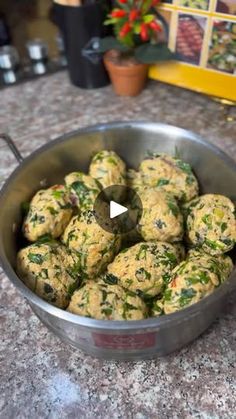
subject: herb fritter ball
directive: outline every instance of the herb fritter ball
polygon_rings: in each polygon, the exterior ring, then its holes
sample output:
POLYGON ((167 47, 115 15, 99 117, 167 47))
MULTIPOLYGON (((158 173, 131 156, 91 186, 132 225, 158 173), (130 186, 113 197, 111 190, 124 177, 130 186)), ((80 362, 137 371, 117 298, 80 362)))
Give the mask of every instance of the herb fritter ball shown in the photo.
POLYGON ((187 261, 191 260, 198 264, 198 265, 206 268, 213 272, 217 275, 220 280, 220 283, 223 283, 230 275, 233 269, 233 263, 231 258, 227 255, 217 255, 213 256, 208 254, 203 251, 199 251, 194 249, 191 249, 188 253, 187 257, 187 261))
POLYGON ((92 177, 81 172, 72 172, 65 177, 65 183, 68 188, 70 193, 69 198, 73 206, 76 206, 82 211, 90 209, 93 209, 94 203, 97 197, 101 190, 101 186, 97 180, 92 178, 92 177))
POLYGON ((184 261, 173 270, 171 280, 164 293, 164 299, 163 297, 164 304, 163 308, 166 315, 182 309, 200 301, 203 298, 211 294, 220 284, 220 280, 217 274, 202 266, 196 261, 190 260, 188 261, 184 261))
POLYGON ((132 169, 128 169, 127 172, 127 186, 138 192, 149 188, 148 187, 147 185, 144 185, 142 177, 141 172, 136 171, 132 169))
POLYGON ((187 234, 189 241, 193 246, 201 248, 206 252, 213 255, 217 255, 225 253, 231 250, 234 246, 236 239, 236 231, 235 208, 231 200, 225 196, 213 194, 206 194, 190 202, 187 208, 184 210, 188 212, 186 223, 187 229, 187 234))
POLYGON ((149 189, 151 190, 144 191, 140 196, 143 206, 143 211, 139 226, 140 233, 144 240, 149 241, 155 240, 159 241, 176 242, 181 240, 183 236, 183 218, 178 206, 177 202, 173 196, 165 193, 149 189))
POLYGON ((144 302, 138 296, 133 293, 126 291, 116 284, 112 285, 105 283, 102 279, 97 282, 88 279, 85 284, 80 289, 76 290, 72 297, 69 305, 67 309, 68 311, 82 316, 89 317, 100 320, 140 320, 145 318, 147 314, 147 309, 144 302))
POLYGON ((66 229, 63 235, 62 240, 68 247, 76 252, 80 263, 81 275, 85 278, 93 278, 100 274, 113 259, 119 250, 121 241, 120 237, 106 231, 102 229, 96 221, 93 211, 87 211, 78 216, 73 217, 66 229))
POLYGON ((135 245, 122 251, 117 255, 112 263, 107 266, 108 273, 114 275, 118 280, 118 284, 125 288, 138 293, 145 297, 152 297, 160 293, 163 289, 165 282, 169 280, 172 269, 180 262, 179 256, 179 252, 174 245, 168 243, 160 242, 152 243, 154 242, 146 243, 142 242, 135 245))
POLYGON ((62 245, 56 244, 55 243, 47 244, 35 243, 19 251, 17 257, 17 272, 25 284, 40 297, 56 306, 60 308, 66 308, 69 302, 70 295, 78 285, 76 261, 76 256, 62 245))
POLYGON ((198 195, 198 183, 196 178, 193 173, 190 165, 177 158, 174 158, 165 154, 158 155, 148 158, 142 161, 140 165, 140 170, 143 182, 147 186, 159 189, 170 193, 183 202, 189 201, 198 195))
POLYGON ((23 234, 29 241, 33 242, 43 235, 48 234, 52 236, 52 238, 58 238, 63 232, 72 217, 72 212, 71 205, 69 202, 68 194, 64 186, 60 185, 56 185, 47 189, 38 191, 30 202, 29 210, 23 224, 23 234))
POLYGON ((113 185, 126 185, 126 166, 122 159, 113 151, 102 150, 95 155, 92 160, 90 164, 89 171, 90 176, 91 176, 99 181, 103 188, 106 188, 113 185))

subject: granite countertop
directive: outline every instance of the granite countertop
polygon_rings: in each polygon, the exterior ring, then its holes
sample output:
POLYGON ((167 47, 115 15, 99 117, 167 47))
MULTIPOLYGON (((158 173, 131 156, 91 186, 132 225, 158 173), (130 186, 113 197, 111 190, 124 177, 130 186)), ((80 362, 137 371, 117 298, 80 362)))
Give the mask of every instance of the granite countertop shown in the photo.
MULTIPOLYGON (((236 294, 232 295, 222 316, 199 339, 180 351, 165 358, 133 363, 115 362, 98 360, 68 346, 51 333, 35 316, 25 301, 0 269, 0 333, 0 418, 6 419, 15 418, 130 418, 140 419, 147 418, 236 418, 236 371, 235 367, 236 323, 236 294)), ((160 121, 193 130, 218 146, 236 159, 236 122, 225 120, 221 105, 201 95, 155 82, 150 82, 146 90, 137 98, 117 98, 110 87, 99 90, 90 91, 80 90, 70 85, 65 72, 0 91, 0 131, 10 133, 24 156, 59 135, 86 125, 115 120, 135 120, 160 121)), ((3 143, 0 143, 0 182, 7 178, 16 165, 14 159, 3 143)))

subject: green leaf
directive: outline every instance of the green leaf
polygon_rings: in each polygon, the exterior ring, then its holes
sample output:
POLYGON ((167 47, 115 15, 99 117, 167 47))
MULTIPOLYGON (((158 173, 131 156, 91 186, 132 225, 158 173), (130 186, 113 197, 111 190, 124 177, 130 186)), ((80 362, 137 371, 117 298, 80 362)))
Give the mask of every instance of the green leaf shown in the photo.
POLYGON ((41 265, 44 261, 44 256, 40 254, 29 253, 28 256, 29 261, 33 263, 41 265))
POLYGON ((108 317, 112 315, 112 311, 113 311, 111 307, 107 307, 109 308, 102 308, 101 312, 107 316, 108 316, 108 317))
POLYGON ((73 190, 74 190, 77 195, 78 196, 83 195, 89 192, 89 190, 87 186, 85 185, 83 181, 76 181, 74 182, 70 185, 73 190))
POLYGON ((118 18, 108 18, 110 19, 106 19, 103 24, 105 25, 116 24, 118 22, 118 18))
POLYGON ((181 160, 177 160, 176 163, 177 167, 179 168, 186 173, 191 175, 192 174, 192 170, 190 165, 188 163, 184 162, 181 160))
POLYGON ((52 190, 52 195, 54 198, 54 199, 58 200, 62 198, 63 198, 64 194, 64 190, 52 190))
POLYGON ((167 185, 171 182, 169 180, 164 178, 160 178, 157 182, 157 185, 155 186, 160 187, 166 185, 167 185))
POLYGON ((143 14, 146 14, 149 10, 152 4, 152 0, 144 0, 143 3, 142 10, 143 14))
POLYGON ((143 18, 144 23, 149 23, 153 21, 155 17, 153 14, 148 14, 150 15, 145 15, 143 18))
POLYGON ((222 233, 226 230, 228 226, 227 223, 226 224, 225 222, 221 224, 221 231, 222 233))
POLYGON ((176 58, 176 55, 170 51, 166 44, 162 43, 153 45, 153 44, 146 43, 136 48, 134 53, 135 57, 138 61, 143 63, 150 64, 157 62, 169 60, 172 60, 176 58))
POLYGON ((141 30, 141 24, 139 23, 134 23, 133 30, 134 34, 139 35, 141 30))
POLYGON ((171 301, 172 293, 172 289, 166 289, 164 295, 164 300, 167 301, 171 301))
POLYGON ((177 217, 179 213, 179 209, 176 203, 172 201, 168 201, 167 204, 172 214, 176 217, 177 217))
POLYGON ((134 42, 132 32, 129 32, 126 36, 122 38, 122 41, 125 46, 126 46, 127 50, 129 50, 129 49, 134 47, 134 42))
POLYGON ((192 288, 187 288, 189 289, 181 289, 181 295, 179 299, 180 307, 183 307, 190 304, 191 302, 191 301, 196 294, 197 292, 196 290, 192 288))
POLYGON ((57 215, 58 213, 58 211, 52 207, 50 206, 48 207, 47 208, 51 215, 57 215))
POLYGON ((202 217, 202 221, 206 224, 209 229, 212 229, 212 215, 210 214, 206 214, 202 217))
POLYGON ((113 49, 123 52, 128 51, 128 47, 120 42, 114 37, 110 36, 100 39, 100 41, 98 51, 99 52, 103 53, 113 49))
POLYGON ((71 284, 68 286, 68 293, 71 297, 75 291, 78 287, 78 282, 75 282, 71 284))
POLYGON ((181 157, 180 151, 177 146, 175 146, 175 151, 174 158, 178 159, 182 158, 181 157))
POLYGON ((118 279, 115 275, 111 274, 107 274, 109 273, 105 274, 103 278, 104 282, 110 285, 116 285, 118 283, 118 279))
POLYGON ((22 202, 21 205, 21 210, 23 215, 26 216, 28 214, 30 207, 30 203, 28 202, 22 202))
POLYGON ((50 234, 45 234, 41 236, 40 236, 37 242, 37 243, 41 244, 50 243, 55 243, 55 244, 57 243, 56 240, 54 240, 50 234))

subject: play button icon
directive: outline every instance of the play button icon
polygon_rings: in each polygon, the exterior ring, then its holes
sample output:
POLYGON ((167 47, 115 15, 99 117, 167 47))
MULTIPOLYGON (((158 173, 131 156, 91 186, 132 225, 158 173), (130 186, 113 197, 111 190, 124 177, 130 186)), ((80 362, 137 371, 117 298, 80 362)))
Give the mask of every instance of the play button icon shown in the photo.
POLYGON ((97 223, 105 230, 114 234, 125 234, 135 229, 141 219, 142 213, 142 203, 137 193, 132 189, 128 187, 119 185, 115 185, 106 188, 101 191, 96 199, 94 206, 94 212, 97 223))
POLYGON ((111 219, 116 217, 128 211, 128 208, 123 206, 118 203, 114 201, 110 201, 110 217, 111 219))

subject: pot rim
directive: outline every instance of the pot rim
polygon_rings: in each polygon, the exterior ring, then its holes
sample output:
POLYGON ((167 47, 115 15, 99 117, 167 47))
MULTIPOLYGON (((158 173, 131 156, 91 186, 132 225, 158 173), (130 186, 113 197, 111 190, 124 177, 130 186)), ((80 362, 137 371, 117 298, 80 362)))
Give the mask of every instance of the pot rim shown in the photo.
MULTIPOLYGON (((62 320, 88 328, 96 330, 97 329, 111 332, 124 331, 135 331, 162 329, 167 327, 174 323, 178 323, 182 322, 190 317, 194 317, 199 311, 207 310, 213 303, 221 299, 232 291, 236 286, 236 268, 227 280, 210 295, 202 299, 201 301, 181 310, 167 315, 140 320, 119 321, 109 320, 98 320, 77 315, 58 308, 46 302, 29 289, 17 275, 8 260, 5 253, 1 241, 0 243, 0 262, 5 273, 10 280, 29 302, 31 304, 36 306, 40 309, 62 320)), ((108 129, 127 128, 131 129, 144 128, 155 131, 155 127, 164 131, 168 130, 181 134, 190 141, 199 143, 217 155, 230 167, 236 172, 236 164, 233 159, 214 145, 205 141, 199 136, 190 131, 170 125, 156 122, 138 121, 114 121, 114 122, 98 124, 81 128, 62 135, 47 143, 40 147, 24 159, 5 182, 0 192, 0 209, 4 203, 4 197, 10 190, 12 181, 16 179, 21 169, 45 151, 51 149, 58 144, 65 142, 75 135, 80 136, 94 132, 106 132, 108 129)))
POLYGON ((138 68, 141 69, 148 69, 149 65, 149 64, 139 62, 135 63, 131 63, 133 64, 129 66, 120 65, 116 63, 109 59, 109 56, 111 52, 111 50, 105 53, 103 57, 105 64, 108 66, 119 69, 119 71, 122 71, 127 72, 138 68))

